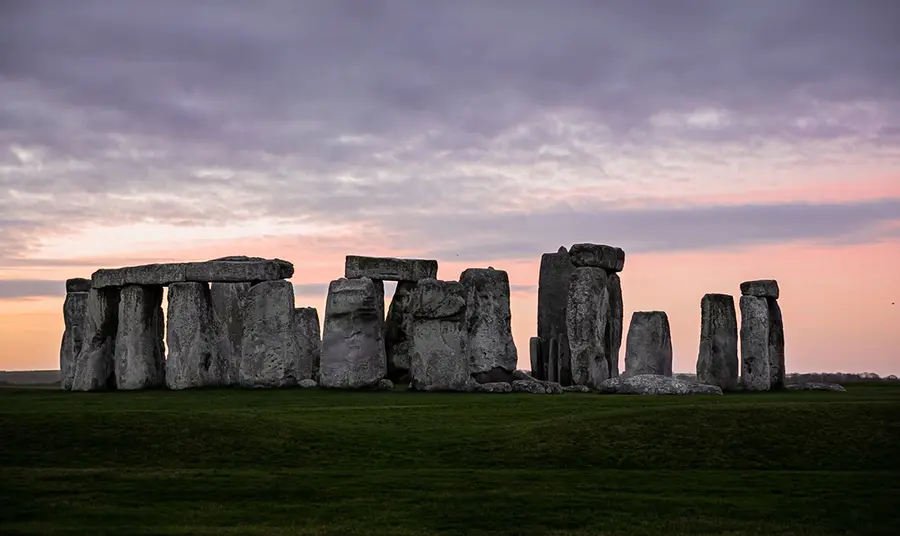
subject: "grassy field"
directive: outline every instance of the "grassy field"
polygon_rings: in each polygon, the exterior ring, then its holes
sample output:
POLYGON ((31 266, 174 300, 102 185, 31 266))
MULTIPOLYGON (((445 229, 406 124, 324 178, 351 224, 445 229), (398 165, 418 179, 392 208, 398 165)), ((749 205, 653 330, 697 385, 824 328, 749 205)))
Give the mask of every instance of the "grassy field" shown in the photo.
POLYGON ((0 534, 403 534, 551 534, 555 535, 802 534, 900 534, 900 388, 895 384, 853 384, 846 393, 776 393, 714 397, 639 397, 568 394, 562 396, 227 390, 90 394, 8 388, 0 390, 0 534))

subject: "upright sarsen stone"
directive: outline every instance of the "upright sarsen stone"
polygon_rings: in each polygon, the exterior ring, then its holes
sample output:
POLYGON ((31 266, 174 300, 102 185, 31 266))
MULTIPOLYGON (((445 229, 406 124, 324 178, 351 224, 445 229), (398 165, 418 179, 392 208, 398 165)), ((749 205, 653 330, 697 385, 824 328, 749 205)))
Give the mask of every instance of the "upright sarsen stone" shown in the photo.
MULTIPOLYGON (((77 358, 83 346, 85 338, 84 329, 85 318, 87 313, 88 291, 73 290, 67 292, 63 307, 64 329, 60 351, 60 387, 64 390, 71 390, 74 380, 77 358)), ((89 281, 86 280, 88 289, 90 285, 89 281)))
POLYGON ((226 384, 227 374, 227 366, 219 351, 218 340, 220 336, 213 316, 210 289, 208 283, 194 282, 172 283, 168 289, 168 302, 166 328, 166 340, 168 351, 165 376, 167 388, 175 390, 198 387, 219 386, 226 384))
POLYGON ((465 289, 466 307, 465 316, 467 339, 465 346, 469 361, 469 371, 478 383, 487 383, 501 381, 513 381, 512 372, 516 370, 518 356, 511 332, 510 289, 507 272, 502 270, 471 268, 462 272, 459 281, 465 289))
MULTIPOLYGON (((538 379, 545 380, 549 379, 550 374, 548 361, 550 340, 555 338, 560 345, 566 341, 561 336, 566 334, 566 308, 568 297, 569 281, 575 268, 569 258, 569 254, 565 247, 560 247, 556 253, 546 253, 542 255, 539 274, 538 301, 537 335, 542 340, 541 362, 532 366, 532 374, 538 379)), ((560 346, 560 354, 568 355, 568 348, 560 346)))
POLYGON ((218 352, 226 367, 225 380, 225 385, 234 386, 240 385, 240 372, 242 356, 242 343, 244 332, 244 301, 251 288, 250 282, 225 283, 215 282, 210 284, 210 291, 213 315, 218 335, 218 352))
POLYGON ((724 391, 737 390, 739 374, 738 345, 738 332, 735 306, 733 296, 724 294, 705 294, 701 300, 701 327, 699 353, 696 368, 697 380, 701 383, 719 386, 724 391))
POLYGON ((610 377, 619 377, 619 358, 623 335, 624 309, 623 297, 620 277, 617 272, 608 273, 607 284, 609 296, 609 308, 608 323, 606 331, 605 347, 609 365, 610 377))
POLYGON ((311 363, 305 363, 306 370, 300 371, 300 357, 294 325, 295 309, 293 285, 288 281, 280 280, 263 282, 252 286, 244 299, 242 350, 243 354, 240 367, 240 383, 242 387, 255 388, 270 388, 292 386, 302 379, 309 379, 311 372, 311 363))
POLYGON ((157 388, 165 385, 164 319, 162 307, 163 291, 162 286, 148 286, 128 285, 121 290, 118 314, 118 327, 115 348, 115 373, 117 390, 133 390, 157 388))
POLYGON ((768 326, 769 332, 768 357, 770 372, 770 389, 780 389, 784 387, 785 383, 785 355, 784 344, 785 346, 783 319, 781 309, 776 299, 771 297, 766 299, 768 311, 768 326))
POLYGON ((577 385, 596 386, 610 377, 609 362, 606 352, 606 346, 609 311, 609 295, 607 275, 603 269, 592 267, 581 267, 574 270, 568 289, 568 302, 566 307, 569 356, 572 384, 577 385))
POLYGON ((765 391, 770 389, 771 384, 769 354, 769 329, 768 306, 766 298, 746 295, 740 297, 741 322, 740 335, 741 359, 741 383, 744 389, 752 391, 765 391))
POLYGON ((625 369, 624 377, 648 374, 667 376, 673 376, 672 366, 673 356, 669 322, 667 315, 664 311, 637 311, 633 313, 626 342, 625 369))
POLYGON ((425 391, 466 391, 469 383, 469 364, 465 349, 466 340, 464 287, 458 282, 425 279, 420 281, 411 298, 413 350, 410 366, 411 389, 425 391))
POLYGON ((298 380, 306 379, 317 380, 320 365, 321 347, 320 327, 318 314, 315 307, 302 307, 294 309, 294 329, 298 358, 298 380))
POLYGON ((118 288, 106 288, 102 289, 93 289, 88 293, 87 308, 84 325, 84 340, 82 348, 76 360, 75 370, 72 386, 72 391, 92 391, 114 389, 116 384, 114 363, 116 336, 118 325, 118 313, 120 292, 118 288))
POLYGON ((401 281, 397 283, 396 289, 389 307, 385 323, 385 341, 388 371, 387 376, 393 383, 399 383, 408 379, 411 356, 413 352, 412 329, 412 315, 410 309, 411 294, 416 290, 417 282, 401 281))

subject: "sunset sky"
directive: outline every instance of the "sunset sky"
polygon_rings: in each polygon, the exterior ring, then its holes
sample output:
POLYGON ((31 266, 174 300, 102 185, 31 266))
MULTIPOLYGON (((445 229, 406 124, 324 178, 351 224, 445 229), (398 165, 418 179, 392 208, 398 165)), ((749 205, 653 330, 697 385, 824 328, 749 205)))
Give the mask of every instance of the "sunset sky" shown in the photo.
POLYGON ((436 258, 441 279, 456 279, 467 266, 507 269, 512 287, 512 319, 521 367, 528 368, 528 338, 536 333, 536 289, 541 254, 583 241, 621 246, 628 254, 622 277, 626 324, 634 310, 666 310, 671 323, 676 372, 694 372, 698 351, 701 295, 711 291, 739 295, 740 281, 774 277, 780 283, 785 325, 787 371, 900 372, 900 32, 900 3, 893 0, 567 0, 103 1, 0 1, 0 370, 58 368, 65 278, 88 277, 96 268, 241 255, 285 258, 294 263, 297 305, 315 305, 323 316, 327 282, 342 275, 345 254, 436 258))

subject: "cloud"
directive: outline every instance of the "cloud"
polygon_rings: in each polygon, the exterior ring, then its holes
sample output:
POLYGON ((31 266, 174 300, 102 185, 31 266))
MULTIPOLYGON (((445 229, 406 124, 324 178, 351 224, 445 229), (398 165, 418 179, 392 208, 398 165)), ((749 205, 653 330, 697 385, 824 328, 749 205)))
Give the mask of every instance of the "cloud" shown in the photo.
POLYGON ((16 299, 40 297, 56 297, 65 296, 66 292, 65 281, 24 279, 20 280, 12 280, 0 279, 0 299, 16 299))

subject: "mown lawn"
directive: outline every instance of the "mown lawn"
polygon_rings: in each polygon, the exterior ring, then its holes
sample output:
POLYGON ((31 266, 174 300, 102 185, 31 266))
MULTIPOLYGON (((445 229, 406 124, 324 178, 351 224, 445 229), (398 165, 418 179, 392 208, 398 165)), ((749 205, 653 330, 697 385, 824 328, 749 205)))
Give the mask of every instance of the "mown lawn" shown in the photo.
POLYGON ((637 397, 579 394, 556 396, 366 392, 209 390, 174 392, 69 393, 28 389, 0 389, 0 534, 524 534, 584 535, 773 534, 900 534, 900 387, 889 384, 850 385, 847 393, 775 393, 713 397, 637 397))

